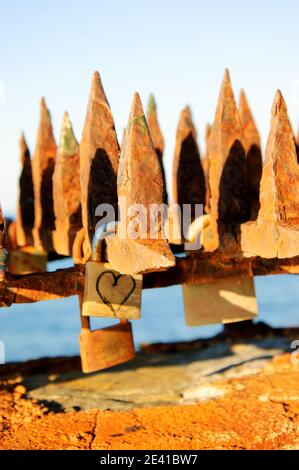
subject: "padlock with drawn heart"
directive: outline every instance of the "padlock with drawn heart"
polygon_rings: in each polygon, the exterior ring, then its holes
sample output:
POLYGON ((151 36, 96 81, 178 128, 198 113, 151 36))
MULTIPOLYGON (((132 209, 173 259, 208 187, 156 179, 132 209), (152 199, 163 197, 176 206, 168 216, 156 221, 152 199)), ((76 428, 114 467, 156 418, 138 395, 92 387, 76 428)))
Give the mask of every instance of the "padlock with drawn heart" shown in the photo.
MULTIPOLYGON (((127 319, 140 319, 141 294, 142 288, 142 276, 119 273, 112 269, 108 263, 102 262, 102 242, 107 234, 105 226, 93 239, 93 260, 86 263, 84 295, 80 297, 81 320, 81 333, 79 338, 82 367, 83 372, 88 373, 97 371, 129 361, 135 357, 135 352, 131 322, 127 319), (119 323, 105 328, 92 330, 90 323, 90 317, 107 317, 119 319, 119 323)), ((84 238, 84 233, 78 235, 79 246, 83 244, 84 238)), ((73 253, 74 259, 79 260, 81 254, 73 253)), ((117 225, 113 222, 112 226, 117 225)))
POLYGON ((139 319, 140 317, 142 282, 142 275, 137 275, 123 274, 113 270, 109 264, 100 262, 91 261, 86 264, 85 286, 83 302, 82 315, 85 316, 108 317, 126 319, 139 319))

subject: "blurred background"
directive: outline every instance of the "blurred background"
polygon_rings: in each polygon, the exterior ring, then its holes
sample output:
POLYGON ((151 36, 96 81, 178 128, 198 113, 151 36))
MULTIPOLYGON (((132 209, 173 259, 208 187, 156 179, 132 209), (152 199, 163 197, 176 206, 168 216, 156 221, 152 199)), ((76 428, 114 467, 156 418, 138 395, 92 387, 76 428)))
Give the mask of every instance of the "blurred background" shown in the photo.
MULTIPOLYGON (((245 90, 260 132, 264 149, 268 133, 271 107, 276 88, 280 88, 286 100, 295 133, 299 122, 299 3, 295 0, 269 0, 245 2, 234 1, 168 0, 116 0, 108 2, 100 0, 0 0, 0 152, 1 170, 0 199, 5 215, 15 216, 19 162, 18 138, 23 130, 32 153, 34 148, 39 116, 39 100, 44 95, 51 111, 54 130, 57 140, 64 110, 68 110, 78 140, 80 140, 86 109, 92 73, 95 69, 100 71, 104 87, 114 116, 119 139, 128 117, 133 91, 139 91, 145 107, 150 92, 154 93, 157 102, 159 119, 166 143, 164 160, 168 179, 168 190, 171 195, 171 169, 176 129, 181 109, 187 104, 191 106, 198 134, 201 153, 204 153, 205 123, 212 122, 224 69, 229 68, 237 100, 241 86, 245 90)), ((5 341, 7 361, 47 355, 73 354, 78 352, 79 312, 76 297, 59 301, 12 307, 0 310, 0 340, 5 341)), ((181 287, 147 291, 143 295, 143 320, 134 323, 136 342, 165 341, 207 336, 221 330, 220 326, 188 329, 184 324, 181 287)), ((255 280, 261 318, 274 326, 299 325, 298 303, 299 297, 297 277, 279 276, 255 280)), ((50 269, 68 265, 69 260, 51 264, 50 269)))

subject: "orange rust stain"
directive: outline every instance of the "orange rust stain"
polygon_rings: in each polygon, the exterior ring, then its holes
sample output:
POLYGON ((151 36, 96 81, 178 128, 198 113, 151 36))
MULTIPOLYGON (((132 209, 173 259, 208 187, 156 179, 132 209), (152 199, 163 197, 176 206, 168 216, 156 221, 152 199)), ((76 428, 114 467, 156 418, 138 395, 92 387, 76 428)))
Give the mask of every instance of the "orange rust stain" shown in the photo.
POLYGON ((0 449, 174 449, 299 449, 299 391, 298 387, 299 367, 291 364, 289 355, 283 355, 268 363, 263 371, 257 374, 240 378, 223 379, 213 383, 225 389, 226 394, 220 398, 189 405, 165 406, 135 409, 130 411, 81 411, 69 413, 53 413, 36 401, 26 398, 26 390, 20 385, 6 383, 0 393, 0 449))

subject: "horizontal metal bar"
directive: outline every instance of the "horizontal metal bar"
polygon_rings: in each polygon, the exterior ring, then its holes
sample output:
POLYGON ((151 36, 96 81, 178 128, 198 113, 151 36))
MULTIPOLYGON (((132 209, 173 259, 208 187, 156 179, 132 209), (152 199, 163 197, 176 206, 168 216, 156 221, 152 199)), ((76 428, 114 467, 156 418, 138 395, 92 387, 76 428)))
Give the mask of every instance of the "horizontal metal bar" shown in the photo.
MULTIPOLYGON (((143 284, 144 289, 164 287, 186 283, 191 284, 201 284, 214 282, 227 278, 282 274, 299 274, 299 256, 291 259, 232 258, 217 254, 203 253, 199 254, 193 254, 184 258, 176 258, 176 266, 165 271, 155 272, 144 275, 143 284)), ((48 300, 60 299, 74 295, 80 295, 84 292, 85 265, 77 265, 72 268, 61 269, 54 272, 41 273, 18 276, 7 273, 5 281, 0 284, 0 306, 9 306, 14 303, 29 303, 48 300)))

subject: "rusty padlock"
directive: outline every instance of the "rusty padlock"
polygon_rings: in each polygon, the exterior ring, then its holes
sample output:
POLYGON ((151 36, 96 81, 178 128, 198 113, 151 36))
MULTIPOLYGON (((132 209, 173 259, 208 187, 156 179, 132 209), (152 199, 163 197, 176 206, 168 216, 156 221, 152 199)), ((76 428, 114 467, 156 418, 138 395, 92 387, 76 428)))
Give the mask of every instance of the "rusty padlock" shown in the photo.
POLYGON ((122 319, 119 324, 100 329, 90 330, 90 318, 81 316, 82 326, 80 337, 80 352, 83 372, 88 373, 97 371, 111 367, 129 361, 135 357, 135 352, 131 325, 129 321, 122 319))
POLYGON ((8 269, 11 274, 20 275, 45 272, 47 269, 47 253, 39 250, 32 246, 28 246, 18 247, 17 243, 16 232, 16 226, 15 222, 11 222, 8 228, 8 269))
MULTIPOLYGON (((82 368, 83 372, 88 373, 98 371, 104 369, 129 361, 135 357, 135 352, 131 324, 127 319, 121 318, 119 324, 111 326, 101 329, 91 330, 89 316, 83 316, 82 312, 84 310, 82 297, 80 298, 81 308, 81 320, 80 349, 82 368)), ((92 244, 92 256, 93 262, 102 260, 102 242, 107 235, 113 233, 116 228, 116 222, 103 225, 101 229, 97 231, 92 244)), ((86 279, 86 286, 90 282, 86 279)))

